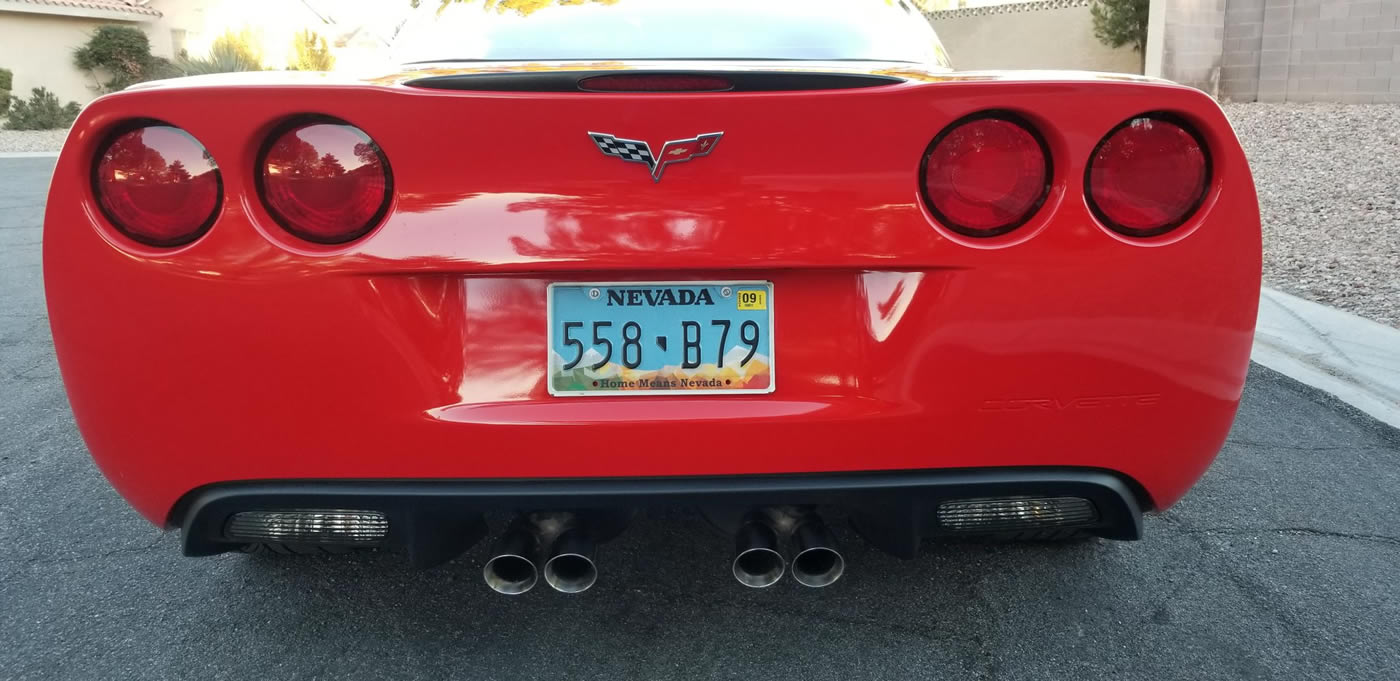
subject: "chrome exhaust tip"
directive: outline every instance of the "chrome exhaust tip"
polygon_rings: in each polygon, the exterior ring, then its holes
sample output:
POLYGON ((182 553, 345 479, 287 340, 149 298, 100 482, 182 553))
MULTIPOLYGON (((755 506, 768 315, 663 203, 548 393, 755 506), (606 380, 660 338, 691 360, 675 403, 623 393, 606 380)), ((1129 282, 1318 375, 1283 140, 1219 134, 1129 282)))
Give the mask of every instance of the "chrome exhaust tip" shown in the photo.
POLYGON ((578 529, 572 529, 564 532, 556 539, 550 552, 550 557, 544 565, 544 577, 546 582, 557 591, 564 593, 580 593, 588 589, 596 583, 598 575, 596 565, 593 559, 595 548, 594 542, 578 529))
POLYGON ((818 588, 828 586, 840 579, 844 572, 845 565, 843 555, 836 549, 835 540, 821 519, 813 515, 804 520, 796 527, 792 539, 792 549, 794 557, 792 563, 793 578, 800 584, 807 587, 818 588))
POLYGON ((488 586, 498 593, 509 595, 517 595, 525 593, 535 586, 538 580, 538 572, 535 558, 538 554, 538 540, 535 534, 524 528, 516 528, 508 531, 498 542, 492 555, 483 568, 483 577, 488 586))
POLYGON ((779 549, 777 534, 771 526, 758 521, 748 521, 742 525, 736 536, 736 553, 732 563, 732 571, 735 579, 744 585, 753 588, 765 588, 777 583, 785 572, 786 566, 783 556, 779 549))

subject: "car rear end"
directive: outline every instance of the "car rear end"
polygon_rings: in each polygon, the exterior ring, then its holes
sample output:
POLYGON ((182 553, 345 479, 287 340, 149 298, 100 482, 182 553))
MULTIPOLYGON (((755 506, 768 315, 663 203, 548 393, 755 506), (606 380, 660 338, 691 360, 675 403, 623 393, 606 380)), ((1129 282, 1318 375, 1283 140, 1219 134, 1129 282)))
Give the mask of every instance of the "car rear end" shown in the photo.
POLYGON ((1143 512, 1169 507, 1201 476, 1224 441, 1244 386, 1261 273, 1258 210, 1246 160, 1218 105, 1198 91, 1151 79, 1054 74, 950 74, 894 64, 627 63, 560 62, 485 68, 437 64, 379 80, 164 84, 99 98, 79 118, 55 169, 44 239, 45 276, 56 349, 77 422, 98 464, 114 485, 152 523, 184 528, 186 552, 204 555, 258 542, 399 547, 424 565, 454 557, 485 534, 483 515, 501 509, 587 520, 593 540, 620 532, 628 508, 657 504, 697 505, 739 529, 755 517, 797 539, 793 509, 845 508, 872 543, 909 557, 926 537, 1077 532, 1137 539, 1143 512), (710 150, 673 164, 627 160, 597 136, 648 142, 649 153, 718 132, 710 150), (641 75, 623 88, 579 86, 585 78, 641 75))

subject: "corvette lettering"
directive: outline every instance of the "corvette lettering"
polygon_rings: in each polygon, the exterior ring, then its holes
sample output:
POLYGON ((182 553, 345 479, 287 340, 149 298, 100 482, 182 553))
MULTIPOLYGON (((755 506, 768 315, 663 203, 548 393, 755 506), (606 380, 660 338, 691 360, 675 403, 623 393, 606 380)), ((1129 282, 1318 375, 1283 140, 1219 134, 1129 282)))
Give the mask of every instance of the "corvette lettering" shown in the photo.
POLYGON ((1086 396, 1065 398, 1011 399, 996 399, 983 401, 979 407, 979 411, 1042 411, 1061 412, 1075 410, 1149 407, 1155 407, 1160 403, 1161 395, 1156 393, 1086 396))
POLYGON ((588 135, 603 154, 621 159, 625 161, 645 164, 650 169, 653 182, 659 182, 665 167, 671 164, 687 161, 711 154, 724 132, 705 133, 689 139, 664 141, 659 153, 653 154, 648 144, 643 141, 618 138, 613 135, 605 133, 589 132, 588 135))

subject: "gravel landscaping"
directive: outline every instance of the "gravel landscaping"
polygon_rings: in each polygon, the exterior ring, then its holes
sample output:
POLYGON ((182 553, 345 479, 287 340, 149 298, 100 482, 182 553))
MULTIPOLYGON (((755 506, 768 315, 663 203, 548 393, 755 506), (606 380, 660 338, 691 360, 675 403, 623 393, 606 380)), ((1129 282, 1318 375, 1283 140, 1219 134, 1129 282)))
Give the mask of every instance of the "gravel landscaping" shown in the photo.
POLYGON ((1393 326, 1400 326, 1400 105, 1288 104, 1226 104, 1225 109, 1249 157, 1259 197, 1264 237, 1264 278, 1266 285, 1393 326))
POLYGON ((65 130, 24 131, 0 130, 0 153, 21 152, 55 152, 60 149, 69 131, 65 130))
MULTIPOLYGON (((1394 326, 1400 326, 1400 105, 1270 104, 1225 104, 1225 108, 1249 156, 1260 199, 1264 236, 1264 280, 1270 286, 1394 326)), ((0 131, 0 152, 56 151, 61 146, 67 131, 0 131)))

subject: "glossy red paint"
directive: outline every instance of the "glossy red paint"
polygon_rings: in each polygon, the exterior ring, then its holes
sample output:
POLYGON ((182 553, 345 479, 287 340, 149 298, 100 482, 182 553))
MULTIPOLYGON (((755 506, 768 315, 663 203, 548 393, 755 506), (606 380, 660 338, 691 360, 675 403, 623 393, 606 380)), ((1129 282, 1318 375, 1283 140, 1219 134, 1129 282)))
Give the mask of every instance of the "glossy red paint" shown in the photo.
POLYGON ((216 481, 287 478, 502 478, 707 475, 1039 465, 1087 466, 1119 471, 1141 484, 1158 510, 1176 501, 1211 463, 1230 427, 1245 380, 1260 279, 1260 217, 1246 160, 1219 106, 1197 90, 1138 79, 986 75, 921 77, 905 84, 852 90, 775 93, 480 93, 413 89, 390 79, 350 84, 161 86, 109 95, 89 105, 74 127, 54 173, 44 237, 46 285, 56 349, 78 425, 102 471, 143 516, 162 524, 181 494, 216 481), (545 288, 553 280, 767 278, 774 282, 776 352, 783 364, 775 393, 767 396, 551 398, 545 389, 545 288), (278 226, 253 188, 258 152, 274 129, 308 112, 343 119, 374 138, 394 169, 394 198, 382 223, 361 240, 341 245, 310 244, 278 226), (989 109, 1015 112, 1043 136, 1053 159, 1050 195, 1027 223, 1003 236, 971 239, 939 225, 921 201, 919 167, 930 141, 951 121, 989 109), (90 173, 101 140, 134 118, 157 118, 188 131, 207 148, 223 173, 224 197, 215 225, 194 243, 168 250, 135 243, 112 227, 93 201, 90 173), (1141 240, 1113 233, 1095 220, 1084 200, 1085 164, 1102 137, 1125 119, 1150 111, 1168 111, 1196 127, 1210 147, 1214 174, 1197 214, 1171 233, 1141 240), (723 130, 716 153, 672 168, 655 184, 641 166, 600 155, 587 130, 658 143, 723 130))

